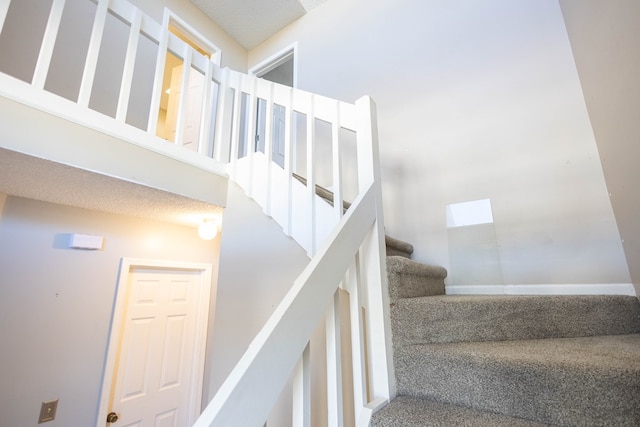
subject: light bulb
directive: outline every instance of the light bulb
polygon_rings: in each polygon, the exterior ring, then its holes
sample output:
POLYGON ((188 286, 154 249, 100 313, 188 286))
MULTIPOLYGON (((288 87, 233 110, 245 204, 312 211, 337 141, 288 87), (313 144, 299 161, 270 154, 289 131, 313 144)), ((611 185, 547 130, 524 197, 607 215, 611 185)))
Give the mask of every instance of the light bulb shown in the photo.
POLYGON ((215 220, 211 219, 204 219, 200 225, 198 229, 198 233, 200 237, 204 240, 212 240, 217 236, 218 230, 217 224, 215 220))

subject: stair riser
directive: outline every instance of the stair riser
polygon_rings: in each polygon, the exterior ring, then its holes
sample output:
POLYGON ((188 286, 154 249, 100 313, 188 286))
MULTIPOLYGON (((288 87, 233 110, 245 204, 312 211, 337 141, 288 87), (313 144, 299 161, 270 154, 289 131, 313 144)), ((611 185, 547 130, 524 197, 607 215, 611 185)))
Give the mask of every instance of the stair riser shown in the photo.
POLYGON ((427 296, 444 295, 445 285, 444 281, 447 275, 447 271, 441 267, 425 265, 404 257, 392 256, 387 256, 387 268, 390 300, 394 301, 401 298, 409 298, 427 296))
POLYGON ((430 343, 477 341, 496 341, 606 335, 616 335, 640 333, 640 306, 636 298, 623 296, 599 297, 588 296, 542 297, 497 297, 489 298, 447 296, 441 297, 399 299, 392 305, 391 312, 394 342, 395 346, 430 343))

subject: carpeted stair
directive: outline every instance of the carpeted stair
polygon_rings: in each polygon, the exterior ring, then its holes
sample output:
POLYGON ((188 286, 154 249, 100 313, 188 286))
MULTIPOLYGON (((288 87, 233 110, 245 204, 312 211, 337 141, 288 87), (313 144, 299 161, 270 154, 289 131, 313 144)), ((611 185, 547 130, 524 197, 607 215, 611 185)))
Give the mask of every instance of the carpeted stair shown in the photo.
MULTIPOLYGON (((640 304, 637 298, 628 296, 446 296, 444 283, 447 273, 444 268, 422 264, 410 259, 414 248, 408 243, 386 236, 387 263, 397 391, 397 397, 373 416, 371 427, 454 426, 476 427, 593 426, 640 426, 640 304)), ((316 185, 316 194, 333 205, 333 193, 316 185)), ((294 176, 306 184, 304 177, 294 176)))
POLYGON ((405 255, 387 257, 395 365, 398 397, 373 416, 372 427, 429 426, 476 426, 480 427, 557 425, 562 426, 640 426, 640 305, 637 298, 625 296, 444 296, 445 269, 414 262, 405 255))

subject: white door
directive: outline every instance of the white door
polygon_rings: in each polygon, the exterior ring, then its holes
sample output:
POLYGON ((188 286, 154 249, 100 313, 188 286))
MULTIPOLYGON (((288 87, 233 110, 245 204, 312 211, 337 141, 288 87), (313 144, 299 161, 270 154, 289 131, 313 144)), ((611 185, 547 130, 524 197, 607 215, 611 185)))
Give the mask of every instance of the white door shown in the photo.
POLYGON ((181 90, 181 83, 182 75, 184 68, 182 64, 173 68, 171 75, 171 83, 170 85, 166 119, 166 126, 168 130, 168 140, 178 143, 191 150, 198 151, 198 146, 202 113, 204 78, 203 74, 191 68, 188 70, 189 74, 188 81, 188 89, 184 103, 183 110, 184 119, 183 128, 182 141, 176 141, 176 137, 178 124, 178 113, 181 90))
POLYGON ((116 427, 179 427, 191 425, 199 414, 208 310, 210 279, 210 267, 189 269, 145 265, 141 262, 122 269, 116 308, 122 312, 115 313, 109 349, 109 359, 103 389, 101 418, 96 425, 104 427, 108 413, 115 413, 118 418, 116 427), (118 326, 115 321, 118 313, 121 318, 118 326))

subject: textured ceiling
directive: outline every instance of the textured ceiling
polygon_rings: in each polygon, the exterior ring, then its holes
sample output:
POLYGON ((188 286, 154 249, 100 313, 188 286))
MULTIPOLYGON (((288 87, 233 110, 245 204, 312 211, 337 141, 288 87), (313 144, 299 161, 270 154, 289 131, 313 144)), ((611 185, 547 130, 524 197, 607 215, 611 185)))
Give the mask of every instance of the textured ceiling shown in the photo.
POLYGON ((197 6, 232 37, 247 49, 252 49, 284 27, 302 16, 307 12, 327 0, 190 0, 197 6))
POLYGON ((164 191, 133 183, 54 162, 0 148, 0 193, 77 207, 161 221, 185 226, 196 227, 204 217, 222 216, 222 208, 202 201, 184 197, 164 191))

